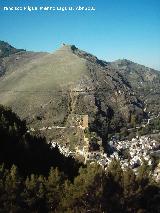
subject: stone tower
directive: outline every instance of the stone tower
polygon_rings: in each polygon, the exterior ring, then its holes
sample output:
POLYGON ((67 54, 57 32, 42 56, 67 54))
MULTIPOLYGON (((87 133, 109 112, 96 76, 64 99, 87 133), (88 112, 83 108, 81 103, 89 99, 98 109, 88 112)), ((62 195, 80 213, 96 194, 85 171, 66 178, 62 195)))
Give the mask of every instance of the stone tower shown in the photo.
POLYGON ((82 119, 82 127, 84 128, 88 128, 88 115, 84 115, 82 119))

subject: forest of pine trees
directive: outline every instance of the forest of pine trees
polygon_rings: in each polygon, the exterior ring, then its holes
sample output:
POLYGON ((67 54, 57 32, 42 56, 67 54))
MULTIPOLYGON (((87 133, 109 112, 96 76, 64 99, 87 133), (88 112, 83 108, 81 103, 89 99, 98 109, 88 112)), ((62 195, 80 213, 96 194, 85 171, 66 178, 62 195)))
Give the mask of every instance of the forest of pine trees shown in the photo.
POLYGON ((27 133, 27 128, 25 122, 20 120, 17 115, 7 108, 0 106, 0 193, 0 212, 5 213, 60 213, 121 213, 160 213, 160 184, 155 182, 152 177, 150 169, 145 162, 139 169, 137 175, 129 168, 123 171, 118 160, 113 160, 106 172, 98 165, 94 164, 84 166, 77 162, 72 158, 67 158, 60 154, 57 148, 51 149, 50 145, 46 143, 45 138, 34 136, 27 133))

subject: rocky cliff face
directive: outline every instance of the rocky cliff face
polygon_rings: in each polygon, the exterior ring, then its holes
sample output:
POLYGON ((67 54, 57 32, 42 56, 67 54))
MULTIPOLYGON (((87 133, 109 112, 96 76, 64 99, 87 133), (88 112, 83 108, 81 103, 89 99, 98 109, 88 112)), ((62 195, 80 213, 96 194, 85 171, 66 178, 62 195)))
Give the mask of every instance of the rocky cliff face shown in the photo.
POLYGON ((89 127, 91 131, 95 131, 105 141, 107 137, 108 131, 112 132, 130 122, 131 115, 136 115, 139 121, 145 116, 144 109, 144 102, 135 94, 131 78, 126 77, 125 69, 122 73, 116 63, 109 63, 100 60, 96 57, 86 52, 80 50, 72 45, 64 45, 52 54, 46 53, 19 52, 3 58, 3 62, 1 62, 5 70, 4 74, 0 79, 0 103, 6 105, 11 106, 15 112, 17 112, 19 116, 26 119, 29 125, 39 128, 45 126, 56 125, 65 126, 70 123, 70 118, 75 115, 89 115, 89 127))

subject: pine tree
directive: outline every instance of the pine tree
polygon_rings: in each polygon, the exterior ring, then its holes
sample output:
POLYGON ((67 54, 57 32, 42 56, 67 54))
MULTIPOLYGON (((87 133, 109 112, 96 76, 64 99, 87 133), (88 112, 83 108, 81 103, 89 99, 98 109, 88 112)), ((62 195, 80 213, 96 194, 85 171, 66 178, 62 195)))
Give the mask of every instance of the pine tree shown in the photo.
POLYGON ((47 207, 49 212, 55 211, 59 206, 61 198, 63 193, 63 189, 62 185, 63 181, 63 175, 59 172, 57 168, 55 169, 51 168, 50 171, 48 178, 46 182, 46 186, 47 194, 46 192, 47 207))
POLYGON ((79 172, 79 176, 76 177, 73 184, 69 183, 66 183, 66 195, 63 201, 62 205, 66 212, 67 209, 74 212, 85 212, 89 211, 94 212, 102 212, 101 202, 102 198, 103 187, 102 182, 103 184, 104 173, 100 167, 101 166, 95 165, 88 165, 87 168, 81 168, 79 172))
POLYGON ((108 213, 113 213, 111 212, 117 213, 122 212, 124 211, 124 207, 123 190, 123 171, 121 167, 120 163, 118 160, 114 159, 110 164, 106 172, 106 177, 104 183, 104 192, 103 197, 104 199, 103 204, 108 213))
POLYGON ((136 200, 137 193, 136 193, 138 186, 136 179, 136 176, 132 169, 128 167, 123 173, 124 174, 123 177, 123 193, 124 205, 127 212, 136 212, 136 206, 134 205, 136 200))
POLYGON ((37 178, 33 173, 30 177, 30 178, 28 177, 26 178, 25 183, 25 189, 23 193, 23 199, 25 203, 26 209, 31 211, 35 211, 37 208, 37 196, 36 198, 37 190, 37 178))
POLYGON ((19 205, 19 201, 21 200, 20 193, 21 195, 22 185, 21 180, 18 173, 17 167, 14 165, 13 165, 10 170, 8 174, 6 175, 5 184, 5 191, 6 195, 4 205, 4 210, 8 212, 18 212, 22 209, 21 208, 19 205))

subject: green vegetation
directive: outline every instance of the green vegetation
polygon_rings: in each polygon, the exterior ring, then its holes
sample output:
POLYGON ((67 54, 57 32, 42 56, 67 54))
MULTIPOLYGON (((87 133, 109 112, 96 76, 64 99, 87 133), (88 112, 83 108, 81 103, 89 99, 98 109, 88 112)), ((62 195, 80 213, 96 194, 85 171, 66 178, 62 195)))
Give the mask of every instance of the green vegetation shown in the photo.
POLYGON ((126 128, 128 127, 122 127, 117 133, 116 131, 112 133, 108 134, 108 139, 111 139, 113 136, 120 140, 126 139, 131 140, 131 139, 136 137, 137 136, 141 136, 149 134, 158 133, 160 132, 160 117, 155 118, 152 120, 151 120, 149 124, 145 124, 145 126, 141 124, 141 127, 140 125, 137 121, 135 117, 136 116, 131 116, 131 124, 129 129, 126 128), (138 125, 138 128, 135 127, 138 125))
POLYGON ((99 138, 96 132, 91 132, 89 128, 86 128, 84 131, 85 137, 89 139, 90 140, 97 140, 97 142, 99 138))
POLYGON ((160 130, 160 117, 156 118, 154 120, 150 121, 150 123, 144 127, 143 127, 138 130, 138 134, 141 135, 151 134, 157 132, 159 132, 160 130))
POLYGON ((53 149, 46 143, 44 138, 33 136, 26 132, 27 128, 25 122, 20 120, 10 109, 0 106, 0 181, 0 212, 25 213, 49 213, 53 212, 58 213, 84 213, 89 212, 98 213, 102 212, 107 213, 130 213, 135 212, 154 213, 158 213, 160 209, 159 198, 160 200, 159 189, 160 185, 154 182, 151 175, 150 169, 145 162, 138 172, 137 177, 129 167, 126 171, 122 170, 119 162, 114 159, 105 172, 99 165, 94 164, 81 167, 77 162, 70 158, 66 158, 59 153, 57 149, 53 149))
POLYGON ((57 147, 53 149, 50 144, 47 144, 45 138, 40 137, 32 135, 27 133, 27 129, 25 121, 21 121, 19 117, 9 109, 2 106, 0 106, 0 163, 5 163, 8 169, 14 163, 19 169, 22 175, 29 175, 32 173, 47 175, 51 167, 58 167, 60 171, 63 171, 68 177, 72 179, 78 173, 78 169, 80 165, 74 159, 70 157, 66 158, 60 153, 57 147))
POLYGON ((130 122, 132 127, 135 128, 136 128, 137 118, 137 116, 133 114, 131 116, 131 121, 130 122))
POLYGON ((88 138, 89 142, 89 151, 95 151, 100 150, 100 147, 102 150, 102 143, 101 139, 97 134, 96 132, 90 132, 89 128, 86 128, 84 131, 85 137, 88 138))
POLYGON ((0 206, 1 212, 24 212, 28 213, 35 212, 53 212, 76 213, 81 213, 92 212, 97 213, 101 212, 108 213, 130 213, 135 212, 158 213, 160 209, 159 199, 160 199, 158 184, 153 182, 148 172, 146 172, 146 166, 145 164, 141 167, 137 176, 133 172, 130 168, 123 172, 118 161, 114 161, 113 160, 106 173, 97 165, 89 165, 85 168, 80 168, 78 177, 75 177, 74 182, 69 181, 65 176, 56 169, 52 168, 47 176, 32 174, 25 178, 19 175, 17 167, 14 164, 10 169, 6 169, 3 164, 0 167, 0 206))

